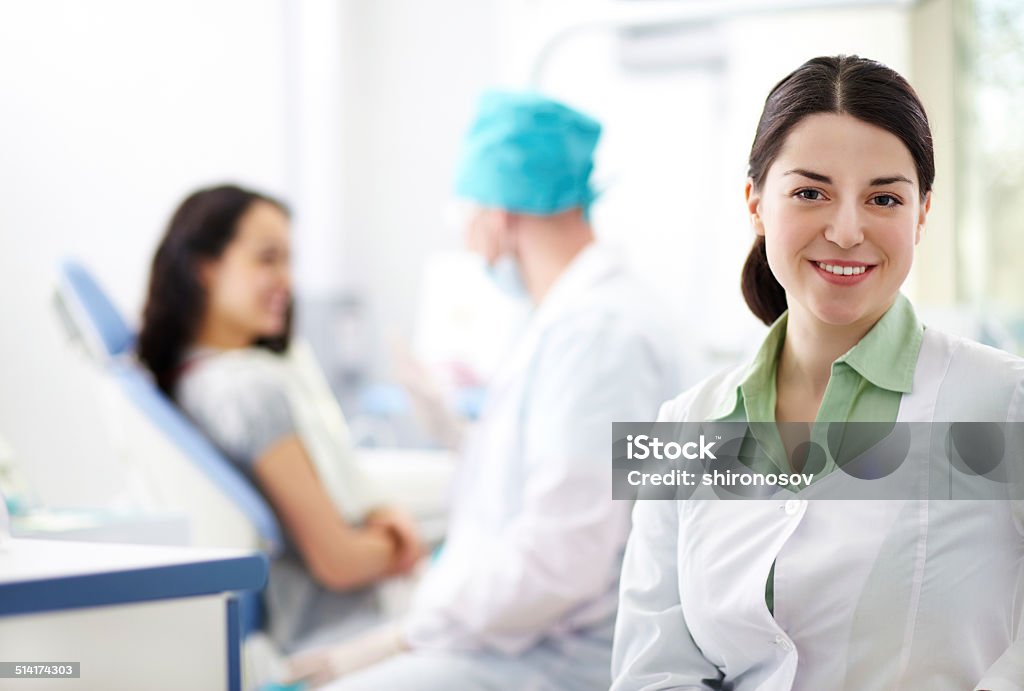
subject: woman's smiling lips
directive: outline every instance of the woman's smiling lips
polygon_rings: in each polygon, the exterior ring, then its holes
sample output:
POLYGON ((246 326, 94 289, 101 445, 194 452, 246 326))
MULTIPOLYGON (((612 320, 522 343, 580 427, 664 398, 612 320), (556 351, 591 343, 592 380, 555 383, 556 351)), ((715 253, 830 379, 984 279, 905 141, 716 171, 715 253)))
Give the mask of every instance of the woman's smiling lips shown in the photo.
POLYGON ((867 278, 877 265, 861 262, 831 259, 809 261, 819 275, 828 282, 837 285, 848 286, 858 284, 867 278))

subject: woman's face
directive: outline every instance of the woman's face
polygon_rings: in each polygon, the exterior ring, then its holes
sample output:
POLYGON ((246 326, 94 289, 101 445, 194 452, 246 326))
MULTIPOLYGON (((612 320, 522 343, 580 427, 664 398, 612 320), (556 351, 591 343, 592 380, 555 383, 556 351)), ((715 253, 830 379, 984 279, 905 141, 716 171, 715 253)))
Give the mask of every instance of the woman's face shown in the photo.
POLYGON ((291 293, 289 221, 286 215, 274 205, 263 201, 255 201, 238 220, 236 233, 220 257, 203 267, 203 278, 207 293, 207 323, 214 322, 219 332, 239 335, 247 343, 261 337, 273 337, 282 334, 285 328, 291 293))
POLYGON ((896 135, 845 114, 816 114, 804 119, 790 131, 780 152, 766 174, 760 190, 747 183, 747 202, 755 232, 765 237, 768 262, 775 277, 785 289, 791 312, 804 312, 823 323, 839 326, 861 324, 869 327, 889 308, 911 267, 914 250, 923 230, 931 198, 920 199, 916 168, 909 150, 896 135))

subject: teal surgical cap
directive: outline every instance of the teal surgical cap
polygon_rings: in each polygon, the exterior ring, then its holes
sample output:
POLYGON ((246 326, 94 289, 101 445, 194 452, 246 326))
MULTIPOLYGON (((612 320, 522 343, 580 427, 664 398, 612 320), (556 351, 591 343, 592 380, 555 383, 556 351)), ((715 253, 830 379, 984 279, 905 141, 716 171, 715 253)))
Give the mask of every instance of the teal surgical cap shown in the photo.
POLYGON ((456 178, 456 195, 485 207, 538 215, 549 215, 577 207, 587 213, 595 195, 590 183, 594 152, 602 126, 594 119, 562 104, 534 93, 499 92, 491 91, 481 96, 475 120, 466 136, 456 178))

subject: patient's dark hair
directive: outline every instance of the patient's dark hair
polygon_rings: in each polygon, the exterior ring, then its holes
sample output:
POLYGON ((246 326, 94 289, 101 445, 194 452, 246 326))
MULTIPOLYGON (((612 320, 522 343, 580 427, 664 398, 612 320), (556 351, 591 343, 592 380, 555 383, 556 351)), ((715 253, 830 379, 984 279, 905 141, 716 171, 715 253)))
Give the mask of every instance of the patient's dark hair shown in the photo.
MULTIPOLYGON (((935 171, 931 132, 925 111, 915 91, 901 75, 879 62, 855 56, 836 56, 812 58, 779 82, 768 95, 756 132, 749 158, 748 176, 752 179, 755 189, 760 189, 768 170, 777 157, 790 131, 805 117, 819 113, 848 114, 858 119, 886 130, 899 138, 909 150, 915 163, 922 200, 932 187, 935 171)), ((768 266, 764 236, 757 236, 742 271, 742 292, 751 311, 767 325, 773 322, 788 308, 785 293, 768 266)))
MULTIPOLYGON (((173 386, 185 351, 196 337, 205 309, 207 296, 198 275, 201 261, 218 259, 236 235, 239 218, 256 202, 270 203, 288 215, 289 211, 282 202, 263 194, 231 185, 222 185, 196 191, 187 197, 175 211, 154 256, 137 348, 139 358, 154 375, 160 388, 169 395, 173 395, 173 386)), ((285 329, 281 334, 272 338, 259 338, 253 345, 267 348, 275 352, 283 352, 289 343, 292 321, 292 310, 289 306, 285 329)))

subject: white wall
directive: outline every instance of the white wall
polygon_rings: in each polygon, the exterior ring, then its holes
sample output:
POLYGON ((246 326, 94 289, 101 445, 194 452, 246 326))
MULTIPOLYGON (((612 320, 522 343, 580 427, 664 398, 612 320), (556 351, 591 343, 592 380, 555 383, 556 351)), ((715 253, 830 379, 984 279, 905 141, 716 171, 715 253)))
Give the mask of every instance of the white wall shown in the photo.
POLYGON ((608 188, 593 214, 597 231, 604 239, 621 245, 634 266, 663 297, 672 315, 683 322, 684 345, 696 351, 697 365, 712 369, 739 357, 759 342, 760 325, 745 306, 740 289, 740 271, 753 239, 743 201, 747 156, 765 98, 776 82, 808 59, 820 55, 857 54, 879 60, 909 76, 911 11, 906 2, 864 2, 863 6, 774 10, 770 7, 796 2, 591 2, 587 0, 555 0, 545 3, 522 1, 510 3, 519 37, 509 52, 505 67, 511 81, 534 82, 539 88, 597 116, 606 125, 594 176, 608 188), (623 42, 615 26, 659 16, 680 18, 689 12, 701 14, 684 33, 667 33, 653 42, 623 42), (647 66, 638 69, 625 66, 624 54, 647 66), (713 16, 727 6, 744 10, 713 16), (543 48, 547 55, 540 69, 536 58, 543 48), (548 39, 557 34, 566 37, 553 45, 548 39))
POLYGON ((142 303, 149 259, 171 211, 187 191, 200 184, 234 179, 275 192, 287 192, 283 10, 279 0, 163 0, 141 3, 128 0, 45 0, 22 2, 0 1, 0 191, 0 312, 4 337, 0 341, 0 432, 15 447, 22 468, 47 502, 97 504, 117 493, 123 477, 110 452, 86 367, 64 347, 49 301, 57 263, 62 256, 75 255, 92 267, 124 312, 136 316, 142 303))
POLYGON ((0 310, 5 336, 0 343, 0 432, 9 440, 44 501, 53 504, 103 504, 121 492, 125 474, 113 457, 90 368, 65 346, 49 305, 56 266, 61 257, 74 254, 92 268, 122 311, 136 318, 141 308, 151 255, 175 204, 198 185, 232 179, 285 197, 295 210, 295 275, 300 299, 318 301, 352 289, 366 296, 375 354, 388 332, 406 338, 411 335, 422 261, 429 251, 454 247, 461 239, 444 228, 441 213, 449 193, 458 143, 480 90, 492 81, 500 50, 498 0, 343 0, 154 0, 143 3, 120 0, 19 2, 0 0, 0 190, 0 310))
MULTIPOLYGON (((118 491, 122 473, 111 457, 87 369, 62 343, 48 301, 58 258, 75 254, 94 269, 125 313, 138 314, 151 255, 171 209, 195 185, 233 179, 283 195, 296 208, 296 283, 301 297, 317 301, 351 290, 365 297, 370 365, 387 374, 387 337, 411 337, 423 259, 432 251, 454 248, 461 241, 443 223, 459 143, 481 89, 490 85, 527 86, 542 39, 567 22, 587 21, 611 4, 575 0, 225 0, 0 1, 0 190, 0 310, 5 336, 0 343, 0 433, 11 441, 47 502, 100 504, 118 491)), ((689 343, 721 363, 755 342, 746 336, 758 327, 741 302, 738 271, 750 241, 741 197, 746 155, 763 99, 774 82, 811 55, 853 51, 908 70, 910 44, 909 11, 896 2, 890 7, 754 15, 722 22, 708 41, 720 43, 723 59, 682 70, 626 71, 618 58, 623 46, 612 32, 582 34, 554 50, 541 75, 543 88, 598 116, 606 126, 595 178, 608 190, 594 215, 600 236, 622 245, 647 280, 663 294, 673 316, 685 319, 689 343)), ((617 2, 620 15, 636 4, 617 2)))
POLYGON ((428 252, 460 246, 462 237, 445 226, 444 207, 450 199, 459 144, 474 111, 479 91, 493 84, 500 64, 502 33, 496 0, 376 0, 353 5, 352 20, 359 29, 346 53, 352 68, 348 98, 351 105, 346 122, 346 170, 343 193, 347 201, 345 217, 347 251, 344 269, 365 293, 378 337, 410 337, 422 263, 428 252))

